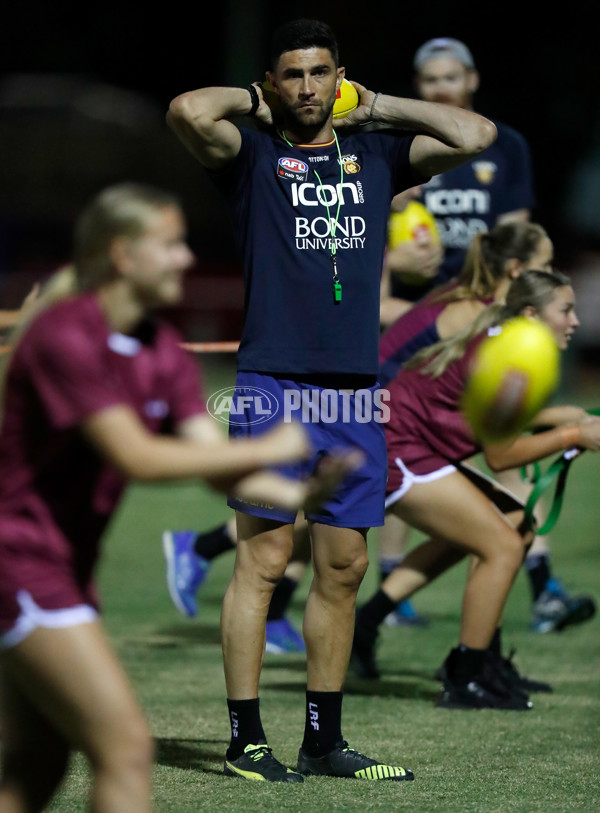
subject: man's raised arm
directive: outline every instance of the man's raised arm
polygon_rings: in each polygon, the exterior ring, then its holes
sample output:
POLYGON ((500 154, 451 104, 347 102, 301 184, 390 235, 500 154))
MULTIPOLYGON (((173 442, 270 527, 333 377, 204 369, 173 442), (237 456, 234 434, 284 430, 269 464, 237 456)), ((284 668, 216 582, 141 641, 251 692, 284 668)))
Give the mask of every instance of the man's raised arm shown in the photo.
POLYGON ((253 108, 253 97, 248 88, 222 87, 208 87, 184 93, 178 96, 171 101, 166 118, 167 123, 187 148, 202 165, 209 169, 220 169, 236 157, 241 145, 241 136, 237 126, 228 119, 250 114, 253 108))
POLYGON ((362 104, 345 118, 336 122, 336 128, 372 121, 377 125, 419 132, 413 142, 410 153, 411 166, 419 176, 428 177, 445 171, 472 159, 489 147, 498 138, 495 124, 479 114, 450 105, 391 96, 371 91, 352 81, 359 92, 362 104))

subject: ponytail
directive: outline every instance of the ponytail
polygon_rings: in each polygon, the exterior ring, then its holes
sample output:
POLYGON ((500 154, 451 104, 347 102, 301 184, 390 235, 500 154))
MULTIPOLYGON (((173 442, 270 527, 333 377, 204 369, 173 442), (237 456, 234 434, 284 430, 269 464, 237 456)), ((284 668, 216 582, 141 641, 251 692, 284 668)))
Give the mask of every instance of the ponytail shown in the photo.
POLYGON ((449 366, 463 356, 467 347, 474 337, 481 333, 500 320, 504 307, 501 303, 494 303, 483 310, 474 321, 462 330, 448 338, 423 348, 415 353, 402 367, 409 369, 421 367, 421 373, 437 379, 449 366))
POLYGON ((469 344, 475 337, 495 324, 500 324, 510 318, 520 315, 526 307, 531 306, 538 314, 553 300, 556 288, 570 286, 570 278, 562 272, 554 271, 529 270, 513 281, 508 290, 505 303, 495 303, 489 306, 466 328, 450 337, 417 351, 403 366, 408 369, 420 367, 422 374, 437 378, 452 364, 463 356, 469 344))
POLYGON ((477 234, 472 240, 456 285, 434 297, 434 301, 458 301, 466 299, 474 299, 485 300, 493 297, 499 285, 507 277, 507 263, 511 260, 528 263, 538 248, 541 240, 548 237, 547 233, 541 225, 536 223, 515 221, 497 225, 490 231, 477 234))

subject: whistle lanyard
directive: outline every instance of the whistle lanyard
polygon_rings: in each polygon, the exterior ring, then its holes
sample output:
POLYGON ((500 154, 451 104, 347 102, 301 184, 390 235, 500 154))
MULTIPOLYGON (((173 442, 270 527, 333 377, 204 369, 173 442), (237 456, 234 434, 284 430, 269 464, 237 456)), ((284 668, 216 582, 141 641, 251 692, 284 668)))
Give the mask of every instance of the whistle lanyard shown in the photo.
MULTIPOLYGON (((329 207, 322 182, 319 174, 316 169, 312 168, 315 175, 318 181, 323 201, 326 207, 330 226, 330 245, 331 259, 333 267, 332 289, 334 302, 338 305, 342 300, 342 285, 338 274, 335 237, 338 224, 341 202, 343 179, 343 168, 340 145, 334 129, 333 133, 335 142, 337 147, 340 170, 340 186, 335 220, 332 220, 329 207)), ((282 131, 282 136, 286 143, 292 148, 295 146, 290 142, 286 136, 285 131, 282 131)))

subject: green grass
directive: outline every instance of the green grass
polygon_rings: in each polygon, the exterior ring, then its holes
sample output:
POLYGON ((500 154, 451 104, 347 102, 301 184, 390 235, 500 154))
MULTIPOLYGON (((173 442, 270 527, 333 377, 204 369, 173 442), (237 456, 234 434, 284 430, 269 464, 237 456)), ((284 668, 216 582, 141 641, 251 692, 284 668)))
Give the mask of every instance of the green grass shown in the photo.
MULTIPOLYGON (((316 777, 290 787, 228 779, 221 774, 229 733, 220 647, 219 607, 233 564, 233 552, 217 559, 201 592, 201 611, 196 620, 183 619, 172 607, 166 591, 160 537, 163 528, 208 528, 230 516, 222 498, 199 485, 131 487, 108 531, 100 577, 106 625, 145 710, 156 742, 155 809, 160 813, 271 811, 281 808, 290 813, 373 810, 457 813, 472 811, 590 811, 600 809, 600 763, 599 618, 557 634, 538 636, 528 631, 530 596, 525 574, 520 573, 506 608, 504 631, 506 648, 517 647, 516 665, 528 675, 551 681, 556 690, 550 695, 536 695, 532 712, 454 712, 437 709, 433 703, 439 686, 430 677, 456 639, 465 570, 460 566, 414 598, 416 607, 432 619, 429 629, 382 628, 379 661, 384 674, 379 682, 362 682, 349 675, 345 689, 343 731, 350 744, 376 757, 413 768, 417 779, 412 783, 374 783, 316 777)), ((598 548, 600 457, 588 453, 572 464, 563 511, 551 537, 555 571, 571 589, 598 595, 600 561, 598 548)), ((261 705, 266 732, 279 758, 293 767, 304 726, 304 657, 267 655, 262 676, 261 705)), ((85 762, 77 755, 65 784, 50 809, 67 813, 85 810, 89 778, 85 762)), ((298 589, 291 610, 291 618, 300 625, 308 577, 298 589)), ((359 602, 370 595, 378 576, 371 566, 360 591, 359 602)), ((368 537, 373 561, 376 553, 376 531, 368 537)))

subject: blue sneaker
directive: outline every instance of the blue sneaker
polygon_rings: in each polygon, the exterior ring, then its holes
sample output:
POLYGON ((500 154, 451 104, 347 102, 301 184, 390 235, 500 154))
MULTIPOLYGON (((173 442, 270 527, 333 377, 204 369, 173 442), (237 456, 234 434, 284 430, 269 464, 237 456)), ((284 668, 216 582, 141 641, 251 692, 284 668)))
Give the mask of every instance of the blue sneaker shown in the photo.
POLYGON ((196 592, 204 581, 210 568, 210 562, 197 554, 194 550, 194 545, 197 535, 195 531, 165 531, 162 537, 163 549, 167 564, 167 584, 170 596, 177 610, 185 616, 194 617, 197 613, 196 592))
POLYGON ((384 621, 387 626, 416 626, 425 627, 429 625, 429 619, 419 614, 410 601, 407 599, 399 602, 394 610, 385 617, 384 621))
POLYGON ((299 653, 304 653, 306 650, 303 638, 293 627, 289 620, 284 618, 266 622, 266 652, 276 654, 299 653))
POLYGON ((567 593, 561 582, 556 579, 550 579, 546 584, 544 591, 533 604, 531 630, 538 633, 546 633, 561 630, 568 626, 581 623, 593 617, 596 611, 596 604, 593 598, 587 595, 571 596, 567 593))

